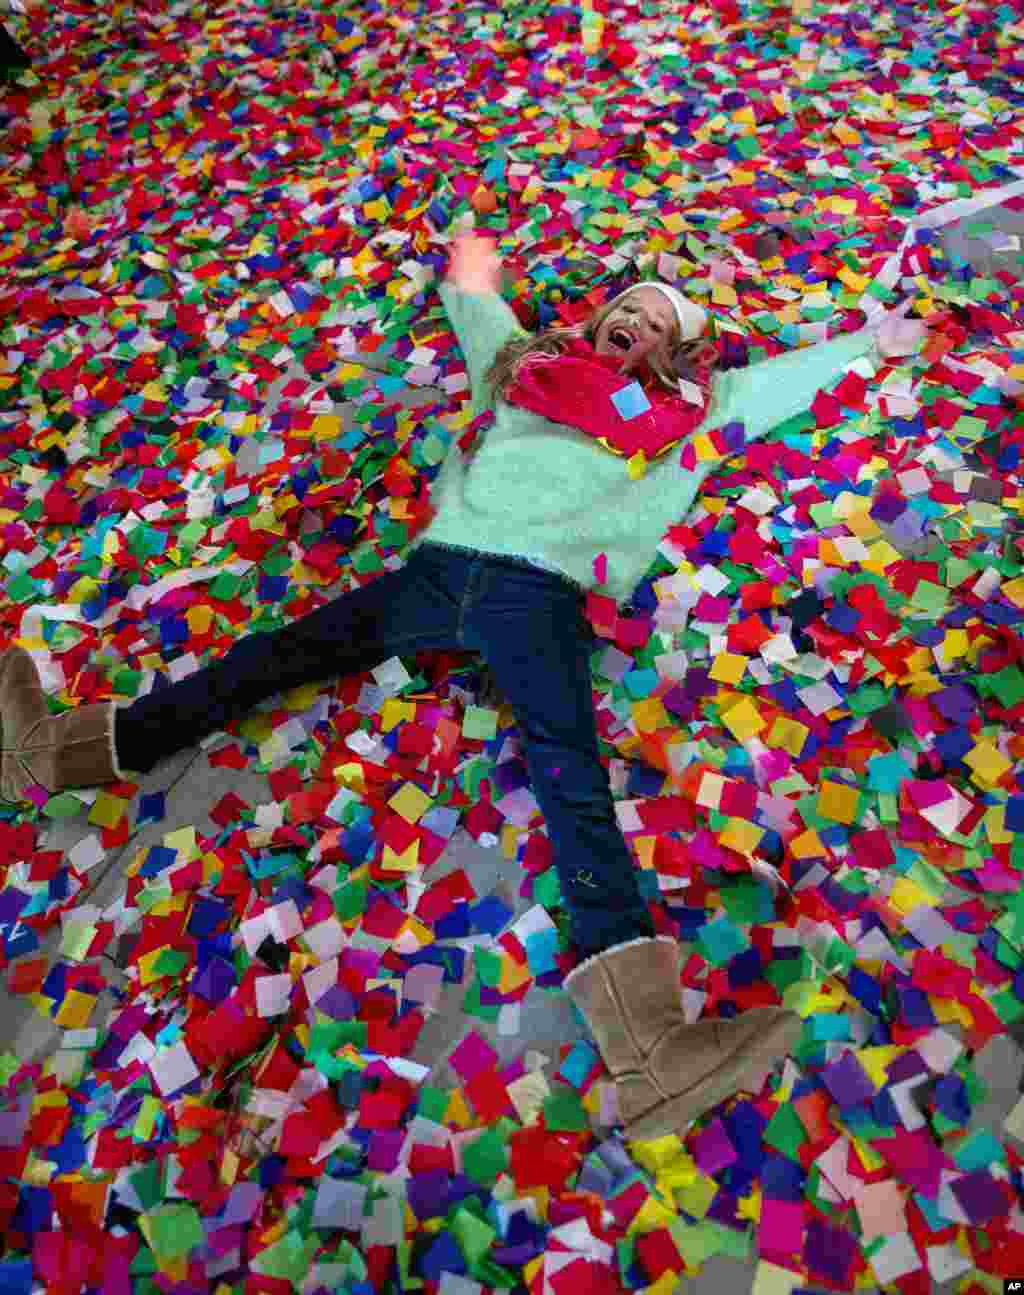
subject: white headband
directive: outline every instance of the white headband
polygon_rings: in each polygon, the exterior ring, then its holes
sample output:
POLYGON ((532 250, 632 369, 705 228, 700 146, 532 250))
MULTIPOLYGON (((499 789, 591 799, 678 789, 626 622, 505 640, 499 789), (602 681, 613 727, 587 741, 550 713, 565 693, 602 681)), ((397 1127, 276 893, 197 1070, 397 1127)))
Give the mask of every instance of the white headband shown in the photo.
POLYGON ((672 304, 679 323, 683 341, 694 340, 703 334, 707 326, 707 312, 701 307, 687 299, 683 294, 673 287, 658 281, 643 281, 626 289, 614 299, 617 301, 640 288, 654 288, 661 292, 672 304))

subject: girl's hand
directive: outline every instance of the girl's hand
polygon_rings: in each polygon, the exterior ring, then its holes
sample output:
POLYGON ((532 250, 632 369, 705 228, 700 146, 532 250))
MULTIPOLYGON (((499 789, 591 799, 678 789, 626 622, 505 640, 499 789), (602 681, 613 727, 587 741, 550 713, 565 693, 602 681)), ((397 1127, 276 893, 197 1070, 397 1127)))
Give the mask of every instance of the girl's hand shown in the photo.
POLYGON ((501 258, 496 254, 492 241, 467 233, 461 233, 453 240, 451 258, 446 278, 460 290, 469 293, 499 293, 501 289, 501 258))
POLYGON ((878 329, 876 340, 879 352, 884 357, 894 357, 916 354, 926 342, 929 335, 927 325, 922 321, 905 319, 906 315, 914 303, 909 298, 899 306, 886 313, 878 329))

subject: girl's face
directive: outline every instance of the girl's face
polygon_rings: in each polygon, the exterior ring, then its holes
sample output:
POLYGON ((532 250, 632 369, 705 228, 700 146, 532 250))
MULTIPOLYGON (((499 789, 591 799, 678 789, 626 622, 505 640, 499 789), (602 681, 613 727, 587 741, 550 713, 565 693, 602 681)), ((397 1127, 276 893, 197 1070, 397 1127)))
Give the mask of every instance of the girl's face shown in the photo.
POLYGON ((620 303, 615 304, 595 335, 594 348, 598 354, 621 359, 620 371, 624 373, 636 373, 652 353, 657 352, 667 364, 671 359, 671 338, 677 323, 672 304, 655 288, 641 288, 624 296, 620 303))

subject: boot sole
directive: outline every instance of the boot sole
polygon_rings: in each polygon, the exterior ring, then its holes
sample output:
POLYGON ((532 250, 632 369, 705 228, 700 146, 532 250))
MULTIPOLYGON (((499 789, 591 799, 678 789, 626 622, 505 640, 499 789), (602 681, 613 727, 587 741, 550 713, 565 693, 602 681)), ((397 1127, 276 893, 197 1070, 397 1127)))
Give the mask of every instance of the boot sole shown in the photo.
POLYGON ((778 1024, 738 1050, 717 1070, 703 1079, 693 1088, 651 1109, 624 1128, 624 1136, 629 1140, 649 1140, 679 1133, 701 1115, 739 1091, 748 1089, 747 1081, 762 1074, 790 1053, 801 1037, 803 1024, 800 1017, 781 1020, 778 1024))

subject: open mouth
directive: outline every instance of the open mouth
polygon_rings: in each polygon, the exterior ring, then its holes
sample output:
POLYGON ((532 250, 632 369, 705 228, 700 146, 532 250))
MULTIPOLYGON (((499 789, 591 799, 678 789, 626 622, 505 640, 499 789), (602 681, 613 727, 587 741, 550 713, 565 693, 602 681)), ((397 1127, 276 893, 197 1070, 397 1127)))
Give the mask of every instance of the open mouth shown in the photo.
POLYGON ((616 349, 625 352, 631 348, 634 342, 632 335, 625 329, 621 327, 616 327, 610 333, 608 339, 610 345, 616 349))

